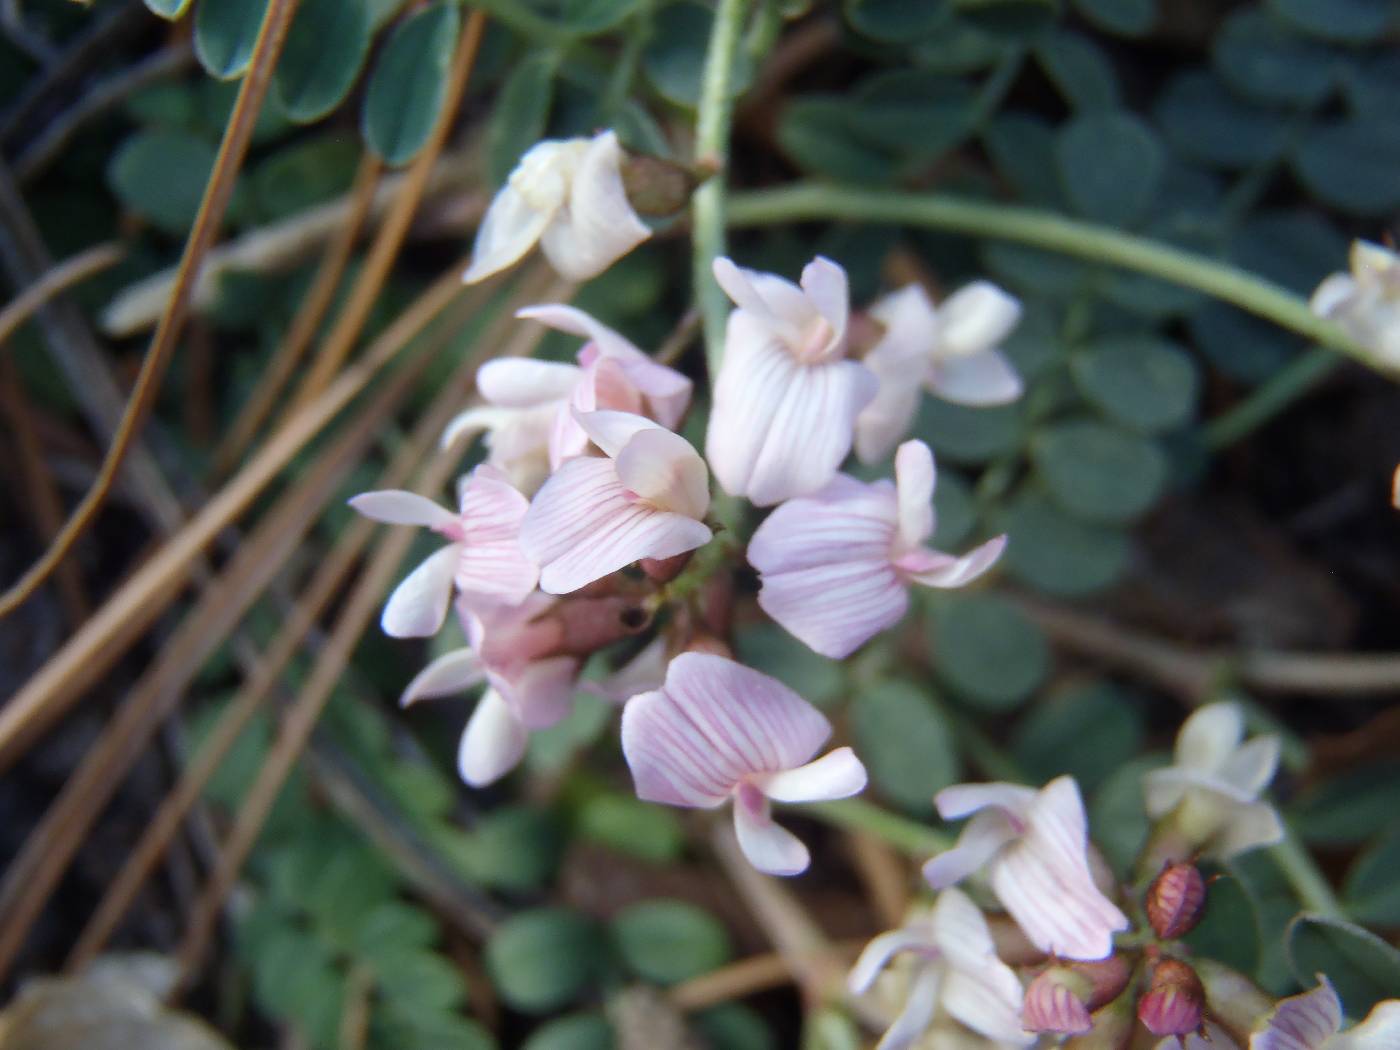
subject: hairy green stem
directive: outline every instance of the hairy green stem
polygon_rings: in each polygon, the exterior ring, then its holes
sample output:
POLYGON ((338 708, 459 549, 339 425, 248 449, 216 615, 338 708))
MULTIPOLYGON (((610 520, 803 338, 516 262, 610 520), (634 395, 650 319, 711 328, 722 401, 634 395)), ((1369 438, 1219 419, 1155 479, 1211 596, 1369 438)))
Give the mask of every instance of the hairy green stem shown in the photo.
POLYGON ((1327 879, 1319 869, 1310 853, 1304 848, 1291 829, 1286 829, 1284 839, 1270 849, 1271 854, 1299 899, 1311 913, 1327 918, 1346 918, 1346 912, 1327 879))
POLYGON ((834 801, 804 804, 796 811, 844 829, 874 835, 904 852, 917 857, 927 857, 949 849, 954 841, 948 836, 911 819, 892 813, 866 801, 852 798, 834 801))
POLYGON ((725 252, 725 171, 733 109, 732 75, 738 51, 748 0, 720 0, 716 11, 704 68, 698 112, 695 151, 696 166, 717 172, 695 191, 692 200, 694 295, 702 317, 707 364, 712 377, 717 374, 723 353, 724 326, 728 312, 728 301, 712 275, 713 260, 725 252))
POLYGON ((734 195, 728 209, 730 226, 754 226, 820 220, 883 222, 945 230, 1015 242, 1135 271, 1209 294, 1379 370, 1375 356, 1334 322, 1315 316, 1304 299, 1281 286, 1232 265, 1138 235, 1036 209, 934 194, 804 183, 734 195))

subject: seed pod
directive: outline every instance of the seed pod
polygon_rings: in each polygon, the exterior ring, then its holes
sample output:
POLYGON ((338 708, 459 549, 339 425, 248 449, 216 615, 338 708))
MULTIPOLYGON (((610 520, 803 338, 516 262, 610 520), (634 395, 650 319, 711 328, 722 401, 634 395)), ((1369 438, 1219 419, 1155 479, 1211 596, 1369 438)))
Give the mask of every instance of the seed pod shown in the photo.
POLYGON ((1202 918, 1206 904, 1206 883, 1198 868, 1190 862, 1168 863, 1149 888, 1145 902, 1148 919, 1154 931, 1161 939, 1177 939, 1193 930, 1202 918))
POLYGON ((1182 1036, 1199 1030, 1203 1022, 1205 995, 1201 981, 1191 966, 1177 959, 1164 959, 1157 964, 1153 971, 1150 986, 1138 1001, 1138 1018, 1148 1030, 1158 1036, 1182 1036))
POLYGON ((1085 1033, 1093 1029, 1093 1022, 1085 1002, 1085 994, 1089 989, 1089 982, 1063 967, 1050 967, 1035 977, 1026 990, 1022 1012, 1022 1025, 1027 1031, 1076 1035, 1085 1033))

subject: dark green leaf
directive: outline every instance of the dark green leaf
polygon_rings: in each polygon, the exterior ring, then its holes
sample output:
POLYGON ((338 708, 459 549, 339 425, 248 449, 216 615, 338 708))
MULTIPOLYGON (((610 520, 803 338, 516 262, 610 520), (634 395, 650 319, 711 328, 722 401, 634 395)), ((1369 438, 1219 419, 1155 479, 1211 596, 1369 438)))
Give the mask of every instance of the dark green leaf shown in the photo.
POLYGON ((1348 44, 1361 44, 1378 40, 1395 22, 1396 8, 1389 0, 1268 0, 1269 7, 1284 19, 1306 32, 1322 39, 1348 44))
POLYGON ((160 17, 172 20, 182 17, 193 0, 144 0, 146 7, 160 17))
POLYGON ((1085 791, 1093 791, 1116 770, 1136 756, 1141 746, 1145 731, 1139 698, 1108 683, 1092 683, 1061 691, 1032 708, 1017 726, 1011 742, 1014 755, 1034 781, 1043 782, 1065 773, 1075 776, 1085 791))
POLYGON ((615 1041, 612 1027, 604 1017, 596 1014, 585 1014, 579 1013, 552 1020, 535 1029, 522 1045, 522 1050, 614 1050, 615 1041))
POLYGON ((1154 110, 1156 119, 1172 146, 1186 158, 1227 169, 1242 169, 1266 162, 1281 153, 1287 144, 1289 129, 1284 115, 1235 98, 1218 78, 1208 72, 1186 72, 1176 76, 1159 97, 1154 110))
POLYGON ((276 70, 274 83, 284 112, 297 123, 311 123, 328 114, 343 101, 358 77, 368 52, 372 32, 370 11, 365 0, 301 0, 276 70))
POLYGON ((778 679, 817 706, 829 706, 843 694, 844 678, 841 664, 815 652, 775 624, 761 623, 745 629, 736 639, 737 655, 744 663, 778 679))
POLYGON ((639 0, 529 0, 528 5, 557 26, 562 32, 582 36, 595 35, 615 28, 628 18, 639 6, 639 0))
POLYGON ((541 51, 524 59, 512 70, 496 100, 487 129, 486 147, 489 179, 493 185, 500 186, 526 151, 543 137, 553 96, 554 79, 558 61, 557 53, 550 51, 541 51))
POLYGON ((600 932, 592 920, 564 908, 541 908, 516 914, 499 927, 488 943, 485 955, 486 966, 503 999, 514 1008, 527 1013, 547 1013, 568 1004, 600 976, 604 958, 604 947, 600 932))
POLYGON ((960 545, 967 539, 976 525, 978 513, 970 486, 962 477, 949 471, 940 469, 933 501, 936 519, 936 530, 932 540, 942 549, 951 549, 960 545))
POLYGON ((1056 145, 1058 169, 1067 198, 1075 211, 1095 220, 1117 226, 1131 226, 1143 219, 1155 200, 1163 172, 1165 153, 1155 133, 1143 122, 1126 112, 1092 112, 1079 117, 1059 132, 1056 145))
POLYGON ((941 710, 923 691, 908 681, 886 681, 857 691, 847 714, 855 744, 867 767, 874 785, 885 797, 905 809, 923 815, 931 815, 933 794, 960 779, 960 766, 952 734, 941 710))
POLYGON ((1321 783, 1301 796, 1290 809, 1290 823, 1304 839, 1311 843, 1343 845, 1360 842, 1387 827, 1394 818, 1396 799, 1400 797, 1400 762, 1380 762, 1352 769, 1321 783))
MULTIPOLYGON (((713 10, 694 0, 680 0, 661 9, 654 17, 651 36, 643 56, 643 69, 652 85, 663 97, 676 104, 692 108, 698 104, 701 77, 713 19, 713 10)), ((732 77, 732 93, 738 95, 747 88, 752 78, 753 64, 747 51, 741 49, 732 77)))
POLYGON ((914 436, 922 439, 938 452, 939 458, 950 462, 976 464, 983 463, 1019 448, 1024 440, 1024 413, 1018 404, 984 407, 968 407, 932 398, 925 398, 914 428, 914 436))
POLYGON ((195 13, 194 47, 199 61, 210 75, 221 80, 237 79, 247 70, 267 5, 267 0, 200 0, 195 13))
POLYGON ((843 6, 847 20, 856 31, 872 39, 885 43, 905 45, 917 42, 945 28, 950 20, 951 6, 947 0, 920 0, 912 3, 908 0, 845 0, 843 6))
POLYGON ((1228 871, 1223 877, 1211 883, 1207 895, 1207 907, 1200 924, 1184 939, 1193 952, 1218 960, 1246 974, 1253 974, 1260 962, 1264 939, 1259 912, 1259 903, 1242 880, 1230 877, 1228 871))
POLYGON ((1195 344, 1208 360, 1228 376, 1252 384, 1261 382, 1273 374, 1298 352, 1303 344, 1302 340, 1251 314, 1217 301, 1210 301, 1203 305, 1188 321, 1190 332, 1195 344))
POLYGON ((1055 132, 1042 117, 1018 113, 1006 113, 998 116, 985 127, 981 136, 999 175, 1010 183, 1026 203, 1052 208, 1058 208, 1063 202, 1063 191, 1055 166, 1055 132))
POLYGON ((1074 0, 1075 5, 1084 17, 1102 29, 1125 36, 1140 36, 1152 29, 1158 17, 1157 0, 1074 0))
POLYGON ((353 133, 330 132, 303 140, 278 151, 259 163, 250 175, 251 188, 260 212, 265 218, 274 220, 288 217, 339 196, 350 189, 360 154, 360 145, 353 133))
POLYGON ((676 861, 684 847, 684 831, 673 810, 644 802, 630 795, 604 794, 590 800, 579 813, 579 830, 582 835, 603 843, 618 851, 657 863, 676 861))
POLYGON ((1294 167, 1302 181, 1320 200, 1348 213, 1365 216, 1380 216, 1400 207, 1400 122, 1393 116, 1389 119, 1341 122, 1313 128, 1292 156, 1294 167))
POLYGON ((963 19, 954 17, 938 27, 935 35, 914 47, 915 60, 920 67, 936 73, 964 75, 990 67, 1007 52, 1008 42, 963 19))
POLYGON ((857 130, 861 114, 848 98, 840 96, 814 95, 796 98, 783 109, 778 129, 778 143, 785 154, 799 167, 806 171, 852 182, 872 184, 886 183, 892 180, 895 168, 894 160, 887 152, 865 141, 857 130))
POLYGON ((639 977, 650 982, 666 985, 678 983, 718 968, 731 957, 730 941, 724 926, 710 914, 691 904, 677 900, 658 899, 640 902, 627 907, 611 920, 611 931, 623 961, 639 977))
POLYGON ((1187 423, 1193 416, 1198 394, 1199 378, 1194 359, 1176 344, 1153 335, 1105 337, 1076 353, 1071 362, 1074 379, 1086 398, 1115 422, 1150 433, 1171 429, 1187 423))
POLYGON ((471 832, 471 867, 477 878, 490 887, 520 892, 542 888, 554 877, 563 849, 563 837, 557 820, 546 811, 523 805, 500 807, 481 818, 471 832))
POLYGON ((1361 922, 1384 927, 1400 926, 1400 823, 1392 823, 1388 830, 1371 843, 1357 859, 1349 870, 1345 884, 1345 896, 1348 913, 1361 922))
POLYGON ((740 1003, 727 1003, 701 1011, 694 1016, 694 1023, 708 1043, 710 1050, 777 1050, 774 1036, 761 1015, 751 1007, 740 1003))
POLYGON ((1213 64, 1220 76, 1242 94, 1267 104, 1273 103, 1303 107, 1317 105, 1329 95, 1338 78, 1340 58, 1325 46, 1304 38, 1264 10, 1242 9, 1231 15, 1215 38, 1212 47, 1213 64))
POLYGON ((1128 535, 1118 529, 1089 523, 1065 513, 1035 486, 1028 486, 1013 502, 1002 520, 1002 527, 1008 532, 1008 544, 1003 560, 1009 572, 1019 580, 1048 593, 1064 596, 1086 595, 1116 583, 1127 567, 1132 552, 1128 535))
POLYGON ((1089 800, 1089 815, 1093 838, 1116 873, 1123 877, 1130 871, 1147 836, 1148 822, 1145 814, 1142 778, 1146 772, 1170 763, 1166 756, 1143 756, 1130 761, 1113 772, 1089 800))
POLYGON ((1037 45, 1035 54, 1042 67, 1069 104, 1077 110, 1114 110, 1121 103, 1117 77, 1111 62, 1101 49, 1086 35, 1070 31, 1061 31, 1048 36, 1037 45))
POLYGON ((452 56, 459 32, 460 18, 458 7, 447 0, 439 0, 406 19, 396 28, 379 55, 366 92, 362 124, 366 142, 388 165, 397 166, 409 162, 423 147, 445 103, 452 56))
POLYGON ((1345 920, 1304 915, 1297 918, 1290 929, 1287 942, 1288 957, 1295 977, 1302 984, 1312 986, 1317 973, 1326 974, 1336 988, 1348 1016, 1359 1018, 1367 1014, 1377 1002, 1393 997, 1400 986, 1400 951, 1372 933, 1345 920))
POLYGON ((1031 443, 1031 456, 1048 491, 1067 511, 1091 521, 1117 525, 1131 520, 1148 511, 1161 493, 1167 477, 1167 461, 1160 448, 1149 439, 1114 426, 1090 420, 1073 420, 1050 425, 1037 433, 1031 443))
POLYGON ((918 69, 897 69, 865 77, 856 88, 852 113, 852 132, 855 137, 874 147, 926 161, 938 156, 971 133, 975 113, 976 93, 966 80, 918 69))
POLYGON ((951 595, 934 618, 935 664, 941 676, 964 697, 984 709, 1001 711, 1019 706, 1043 683, 1050 666, 1050 649, 1042 631, 1006 600, 989 594, 951 595))
POLYGON ((466 985, 461 971, 445 958, 431 952, 406 950, 395 954, 383 953, 374 959, 374 969, 382 997, 404 1016, 425 1016, 459 1009, 466 999, 466 985))
POLYGON ((1051 24, 1061 10, 1061 0, 953 0, 954 8, 968 23, 1012 40, 1025 41, 1033 40, 1051 24))
POLYGON ((108 172, 109 185, 125 207, 146 219, 163 231, 175 235, 184 235, 192 224, 215 163, 215 148, 201 139, 176 131, 141 131, 127 139, 113 157, 108 172))

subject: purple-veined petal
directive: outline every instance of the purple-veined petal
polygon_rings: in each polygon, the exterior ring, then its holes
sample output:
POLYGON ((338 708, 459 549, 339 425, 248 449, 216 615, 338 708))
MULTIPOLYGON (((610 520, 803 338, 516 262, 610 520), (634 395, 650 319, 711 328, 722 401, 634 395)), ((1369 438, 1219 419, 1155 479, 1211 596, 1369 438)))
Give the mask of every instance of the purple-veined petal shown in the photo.
POLYGON ((777 507, 756 530, 747 551, 748 562, 761 573, 781 573, 858 561, 887 563, 896 536, 894 487, 885 481, 867 484, 839 474, 830 484, 812 496, 792 499, 777 507))
POLYGON ((525 307, 516 312, 516 318, 535 320, 551 328, 580 337, 596 345, 601 355, 626 360, 645 359, 645 355, 632 343, 619 333, 577 308, 566 304, 551 303, 525 307))
POLYGON ((350 506, 365 517, 388 524, 422 526, 442 530, 455 529, 458 523, 458 516, 429 498, 418 494, 401 490, 378 490, 359 494, 348 501, 350 506))
POLYGON ((809 866, 810 856, 808 849, 796 836, 772 820, 769 806, 766 798, 754 791, 755 799, 750 799, 744 785, 736 795, 733 808, 734 824, 739 845, 746 858, 758 870, 768 875, 790 876, 799 874, 809 866))
POLYGON ((508 182, 492 200, 479 227, 473 251, 472 261, 463 278, 466 283, 476 283, 515 264, 539 241, 553 217, 553 210, 536 208, 508 182))
POLYGON ((706 740, 685 714, 662 689, 633 696, 624 706, 621 724, 621 740, 623 752, 633 777, 637 795, 642 800, 689 808, 715 808, 729 798, 743 772, 731 754, 716 754, 710 749, 706 740))
POLYGON ((661 509, 699 520, 704 517, 709 508, 709 476, 704 461, 685 439, 669 431, 654 429, 637 432, 616 456, 616 469, 619 480, 625 487, 661 509))
POLYGON ((483 681, 485 674, 480 659, 472 648, 461 648, 447 653, 430 662, 410 682, 401 695, 400 706, 407 706, 419 700, 443 697, 461 692, 483 681))
POLYGON ((922 548, 902 555, 895 563, 907 580, 926 586, 938 588, 958 588, 974 580, 990 569, 1001 557, 1008 539, 1003 534, 986 542, 960 557, 922 548))
POLYGON ((782 342, 788 351, 801 343, 803 332, 820 316, 813 305, 796 285, 776 275, 760 273, 740 267, 727 257, 717 257, 711 267, 716 281, 739 309, 749 315, 754 325, 782 342))
POLYGON ((946 358, 936 361, 929 370, 927 382, 931 391, 946 401, 969 406, 988 406, 1004 404, 1017 400, 1024 391, 1024 385, 1017 371, 1004 354, 995 350, 987 350, 972 355, 946 358))
POLYGON ((549 261, 562 276, 573 281, 587 280, 599 274, 650 236, 652 231, 636 214, 627 197, 621 176, 622 150, 614 131, 606 131, 595 137, 584 152, 573 175, 567 203, 543 232, 542 247, 549 261))
POLYGON ((772 800, 782 802, 810 802, 846 798, 860 793, 867 785, 868 777, 864 766, 849 747, 841 747, 812 762, 787 770, 754 778, 754 783, 772 800))
POLYGON ((1333 1038, 1339 1031, 1342 1021, 1341 1003, 1329 980, 1318 974, 1319 986, 1313 990, 1280 1001, 1262 1029, 1251 1037, 1250 1050, 1321 1050, 1325 1047, 1331 1047, 1333 1038))
POLYGON ((925 936, 914 930, 902 928, 880 934, 871 940, 862 951, 847 978, 847 987, 853 994, 861 995, 869 991, 882 970, 888 966, 895 956, 904 951, 918 950, 926 954, 932 951, 933 947, 925 936))
POLYGON ((522 525, 521 544, 527 556, 541 566, 540 587, 547 592, 558 595, 571 592, 643 558, 666 558, 700 547, 713 537, 707 526, 682 515, 655 510, 629 497, 611 460, 582 458, 565 462, 538 492, 522 525))
POLYGON ((642 431, 663 429, 656 422, 638 414, 607 410, 585 413, 576 413, 575 417, 593 442, 609 457, 616 457, 633 437, 642 431))
POLYGON ((996 957, 996 947, 984 914, 965 892, 951 887, 940 892, 929 918, 930 929, 937 948, 957 965, 973 969, 986 959, 996 957))
POLYGON ((1022 307, 1018 300, 988 281, 976 281, 960 289, 945 300, 938 309, 940 325, 939 357, 967 357, 997 346, 1012 332, 1021 319, 1022 307))
POLYGON ((507 701, 517 719, 528 729, 543 729, 555 725, 570 713, 575 690, 575 681, 579 665, 577 659, 566 655, 544 659, 526 661, 518 670, 496 683, 497 689, 507 701))
POLYGON ((849 288, 846 272, 840 265, 822 256, 818 256, 805 266, 801 276, 801 287, 807 298, 826 323, 829 338, 815 354, 820 360, 843 355, 849 316, 849 288))
POLYGON ((904 619, 909 601, 906 586, 887 560, 863 561, 858 560, 762 575, 758 601, 761 608, 776 622, 816 652, 833 659, 843 659, 871 639, 904 619))
POLYGON ((1093 1029, 1093 1019, 1084 1001, 1074 994, 1055 971, 1047 970, 1036 976, 1025 991, 1022 1018, 1023 1025, 1028 1031, 1061 1034, 1083 1034, 1093 1029))
POLYGON ((921 1040, 936 1016, 943 983, 943 969, 935 964, 917 968, 912 979, 904 1006, 889 1029, 885 1033, 877 1045, 875 1050, 907 1050, 921 1040))
POLYGON ((941 790, 935 797, 935 804, 941 817, 945 820, 960 819, 985 808, 996 807, 1022 820, 1038 794, 1035 790, 1021 785, 997 782, 981 784, 957 784, 941 790))
POLYGON ((944 890, 965 879, 983 868, 1005 847, 1016 838, 1016 831, 1003 811, 995 810, 976 814, 964 828, 955 846, 933 857, 923 865, 922 874, 927 883, 936 890, 944 890))
POLYGON ((896 488, 898 505, 899 539, 904 546, 912 548, 920 545, 933 534, 935 522, 932 501, 936 483, 936 472, 933 454, 923 441, 913 440, 900 444, 895 457, 896 488))
POLYGON ((539 575, 538 565, 522 551, 519 538, 521 526, 530 502, 495 468, 484 465, 477 468, 462 487, 460 517, 463 535, 456 575, 456 586, 463 592, 499 598, 510 604, 520 603, 535 589, 539 575))
POLYGON ((508 357, 495 359, 481 366, 476 377, 477 387, 482 396, 493 405, 508 408, 527 408, 567 399, 581 376, 581 370, 576 366, 559 362, 544 361, 528 358, 508 357))
POLYGON ((667 639, 659 634, 629 661, 610 676, 595 682, 580 682, 580 689, 616 703, 622 703, 641 693, 659 689, 664 682, 667 663, 667 639))
POLYGON ((512 712, 505 700, 493 689, 488 689, 480 699, 470 718, 459 743, 458 758, 459 775, 472 787, 484 787, 496 781, 516 767, 523 756, 528 740, 528 731, 512 712))
POLYGON ((995 958, 987 960, 976 972, 951 967, 945 974, 940 1003, 948 1014, 972 1030, 1000 1044, 1025 1046, 1035 1042, 1035 1036, 1023 1030, 1021 1018, 1022 988, 1014 973, 995 958))
POLYGON ((452 595, 460 545, 450 543, 427 558, 400 583, 391 595, 382 613, 381 625, 386 634, 397 638, 428 637, 436 634, 445 620, 452 595))

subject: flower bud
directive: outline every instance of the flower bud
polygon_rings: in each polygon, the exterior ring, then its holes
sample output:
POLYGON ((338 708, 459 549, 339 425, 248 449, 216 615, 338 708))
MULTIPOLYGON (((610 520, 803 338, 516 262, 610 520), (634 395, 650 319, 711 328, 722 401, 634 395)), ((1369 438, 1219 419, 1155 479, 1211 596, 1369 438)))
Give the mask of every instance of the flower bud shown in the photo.
POLYGON ((1191 966, 1179 960, 1163 959, 1154 967, 1149 988, 1138 1001, 1138 1018, 1148 1030, 1158 1036, 1185 1035, 1199 1030, 1203 1022, 1205 995, 1201 981, 1191 966))
POLYGON ((1157 936, 1164 939, 1176 939, 1190 932, 1200 921, 1206 907, 1206 883, 1198 868, 1190 862, 1175 862, 1166 865, 1147 891, 1145 902, 1148 919, 1157 936))
POLYGON ((693 551, 688 551, 675 556, 660 559, 646 558, 640 560, 639 565, 646 576, 651 580, 660 584, 665 584, 676 578, 685 568, 690 561, 693 551))
POLYGON ((1034 978, 1026 990, 1022 1012, 1022 1025, 1027 1031, 1076 1035, 1091 1031, 1093 1024, 1085 999, 1090 990, 1088 981, 1064 967, 1051 967, 1034 978))

